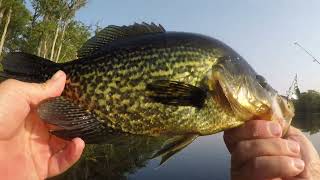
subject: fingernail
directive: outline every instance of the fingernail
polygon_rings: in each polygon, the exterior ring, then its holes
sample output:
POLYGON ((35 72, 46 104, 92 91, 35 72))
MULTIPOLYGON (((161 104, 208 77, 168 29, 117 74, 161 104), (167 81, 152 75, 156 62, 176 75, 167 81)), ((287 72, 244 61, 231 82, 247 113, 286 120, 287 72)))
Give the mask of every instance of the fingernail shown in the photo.
POLYGON ((58 71, 53 75, 51 79, 54 80, 56 80, 60 78, 62 74, 62 71, 60 70, 58 71))
POLYGON ((300 171, 302 171, 303 170, 305 165, 304 161, 303 161, 300 159, 295 159, 293 160, 294 164, 294 167, 300 171))
POLYGON ((295 153, 295 154, 300 152, 300 145, 296 142, 289 140, 287 142, 288 148, 291 152, 295 153))
POLYGON ((277 137, 280 137, 282 133, 282 131, 280 125, 278 123, 270 122, 269 125, 269 130, 271 133, 273 135, 277 137))

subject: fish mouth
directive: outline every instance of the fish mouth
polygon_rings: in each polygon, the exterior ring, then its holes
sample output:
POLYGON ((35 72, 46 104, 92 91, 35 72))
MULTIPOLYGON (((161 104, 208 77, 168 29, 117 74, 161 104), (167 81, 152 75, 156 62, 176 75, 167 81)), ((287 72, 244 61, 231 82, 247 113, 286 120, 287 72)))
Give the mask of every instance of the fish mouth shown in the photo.
POLYGON ((278 121, 282 127, 283 129, 283 135, 285 136, 291 124, 292 120, 295 115, 294 111, 295 111, 294 107, 293 102, 286 97, 280 95, 276 97, 277 107, 279 111, 278 115, 279 114, 282 118, 278 119, 278 121))
POLYGON ((215 101, 219 104, 220 104, 220 106, 229 111, 232 111, 232 107, 226 95, 226 93, 224 89, 219 81, 220 80, 215 80, 211 85, 210 89, 215 89, 210 91, 213 99, 215 101))
POLYGON ((292 119, 294 115, 294 108, 293 103, 281 96, 276 93, 267 90, 262 87, 256 82, 249 78, 242 78, 240 82, 242 83, 231 83, 232 81, 228 78, 223 78, 220 76, 216 76, 215 80, 211 81, 210 89, 215 93, 212 93, 214 100, 218 102, 221 106, 233 112, 237 116, 244 121, 260 119, 269 120, 279 122, 283 129, 283 134, 285 135, 290 125, 292 119))
POLYGON ((216 101, 223 107, 234 112, 234 114, 244 121, 256 119, 263 119, 270 120, 272 117, 272 101, 269 93, 261 87, 249 77, 239 76, 241 77, 231 77, 225 74, 217 73, 212 76, 212 77, 209 83, 209 89, 211 90, 214 100, 216 101))

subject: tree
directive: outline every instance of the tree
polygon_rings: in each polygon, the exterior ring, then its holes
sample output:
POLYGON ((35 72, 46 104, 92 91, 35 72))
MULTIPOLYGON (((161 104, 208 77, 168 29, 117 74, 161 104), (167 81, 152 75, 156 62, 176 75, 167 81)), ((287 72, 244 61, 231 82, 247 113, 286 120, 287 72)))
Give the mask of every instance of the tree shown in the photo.
POLYGON ((75 15, 75 12, 85 5, 86 4, 86 0, 65 0, 62 12, 63 12, 59 19, 60 23, 60 27, 59 28, 59 23, 56 30, 55 38, 53 42, 52 48, 51 55, 50 59, 55 59, 56 62, 60 61, 59 60, 63 42, 65 36, 65 32, 71 20, 75 15), (60 44, 57 52, 55 53, 54 51, 56 42, 58 35, 59 31, 61 34, 60 44), (54 53, 56 54, 54 57, 54 53))
POLYGON ((5 39, 7 34, 7 30, 11 19, 12 11, 12 7, 9 7, 9 9, 7 11, 6 19, 4 27, 0 41, 0 57, 2 53, 2 52, 5 39))
POLYGON ((64 62, 72 60, 77 58, 77 52, 83 44, 87 41, 91 34, 90 31, 91 27, 87 26, 82 23, 81 22, 72 20, 69 24, 65 31, 65 33, 64 37, 62 41, 60 39, 59 43, 60 45, 58 49, 59 56, 57 53, 56 62, 64 62), (64 48, 61 47, 63 46, 64 48))
POLYGON ((25 39, 25 34, 28 22, 29 22, 30 18, 30 13, 25 6, 23 2, 23 0, 5 0, 7 1, 0 2, 0 14, 1 16, 1 11, 3 11, 3 20, 2 22, 0 18, 0 22, 3 24, 0 24, 1 33, 0 46, 0 54, 4 53, 5 54, 10 51, 19 50, 21 47, 22 43, 25 39))
POLYGON ((86 25, 79 21, 75 21, 74 17, 77 10, 86 4, 87 0, 54 0, 50 1, 46 0, 30 0, 33 9, 32 14, 26 7, 23 0, 0 0, 0 48, 2 45, 2 57, 9 52, 20 51, 38 55, 44 57, 61 62, 74 59, 77 57, 77 51, 82 45, 91 35, 91 27, 86 25))
POLYGON ((30 51, 37 54, 37 55, 57 61, 59 60, 62 53, 62 48, 68 26, 73 20, 75 14, 77 10, 78 10, 86 4, 87 0, 55 0, 51 1, 43 0, 32 0, 31 2, 34 12, 31 24, 32 29, 29 33, 29 45, 27 45, 30 51), (38 44, 35 51, 35 40, 38 44))
POLYGON ((314 90, 307 90, 309 91, 300 93, 299 99, 294 101, 296 112, 307 113, 316 113, 320 112, 320 93, 314 90))

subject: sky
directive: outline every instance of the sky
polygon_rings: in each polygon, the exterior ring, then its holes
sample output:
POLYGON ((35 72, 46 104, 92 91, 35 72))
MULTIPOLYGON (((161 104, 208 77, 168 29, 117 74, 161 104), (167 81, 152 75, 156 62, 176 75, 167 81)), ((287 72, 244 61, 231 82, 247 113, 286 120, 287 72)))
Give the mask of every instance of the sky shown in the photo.
POLYGON ((163 0, 159 1, 153 0, 89 0, 88 4, 76 14, 76 19, 80 20, 89 25, 99 24, 100 26, 117 25, 129 25, 135 22, 152 22, 159 23, 168 31, 177 31, 201 33, 219 39, 231 47, 247 60, 252 67, 260 74, 264 76, 271 85, 280 92, 284 94, 290 86, 294 78, 295 74, 298 74, 298 83, 300 90, 305 91, 311 89, 320 90, 320 64, 315 63, 311 57, 294 44, 295 41, 300 44, 315 56, 320 58, 320 13, 319 9, 320 5, 320 1, 316 0, 303 1, 299 0, 219 0, 163 0))

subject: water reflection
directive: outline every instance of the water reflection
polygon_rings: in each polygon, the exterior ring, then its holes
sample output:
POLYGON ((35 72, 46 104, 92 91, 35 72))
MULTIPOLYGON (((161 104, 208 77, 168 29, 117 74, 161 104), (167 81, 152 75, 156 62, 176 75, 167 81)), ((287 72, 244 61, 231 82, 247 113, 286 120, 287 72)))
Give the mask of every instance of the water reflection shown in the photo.
POLYGON ((320 152, 320 131, 319 133, 320 127, 320 113, 298 113, 293 120, 292 125, 302 130, 306 136, 312 143, 318 152, 319 154, 320 152))
MULTIPOLYGON (((107 144, 103 145, 87 146, 84 154, 79 162, 72 168, 64 174, 51 179, 54 180, 85 180, 89 179, 100 180, 114 180, 123 179, 140 180, 151 179, 155 180, 166 179, 181 179, 190 180, 194 179, 207 180, 211 179, 220 180, 225 180, 229 179, 230 155, 223 142, 222 133, 209 136, 201 137, 181 152, 170 159, 168 163, 158 168, 159 163, 159 159, 153 160, 149 159, 155 152, 159 150, 164 143, 168 138, 164 137, 160 138, 144 137, 138 138, 128 137, 115 139, 112 145, 107 144)), ((320 133, 318 133, 320 128, 320 113, 297 113, 291 124, 305 132, 307 136, 312 142, 319 151, 320 149, 320 133)))
POLYGON ((292 122, 292 125, 300 129, 304 132, 309 132, 310 134, 314 134, 319 132, 320 128, 320 113, 297 113, 294 118, 292 122))
POLYGON ((168 138, 166 137, 145 137, 141 136, 135 137, 131 136, 131 137, 125 136, 127 137, 120 137, 114 140, 113 144, 93 145, 87 145, 84 153, 80 161, 71 169, 65 173, 57 177, 51 178, 51 180, 82 180, 101 179, 108 180, 127 179, 127 175, 133 173, 137 170, 145 166, 155 152, 159 150, 168 138))
POLYGON ((160 167, 159 166, 160 159, 159 158, 151 160, 149 158, 166 142, 167 138, 145 138, 137 139, 133 138, 128 142, 132 142, 127 147, 119 148, 109 145, 103 145, 87 146, 85 153, 80 161, 73 167, 64 174, 54 178, 51 178, 51 180, 103 180, 116 180, 120 179, 139 180, 147 180, 151 179, 155 180, 170 179, 177 179, 192 180, 196 179, 201 180, 209 180, 213 179, 218 180, 225 180, 229 179, 230 160, 230 155, 223 142, 222 133, 219 133, 211 136, 200 137, 186 148, 177 154, 166 163, 160 167))

